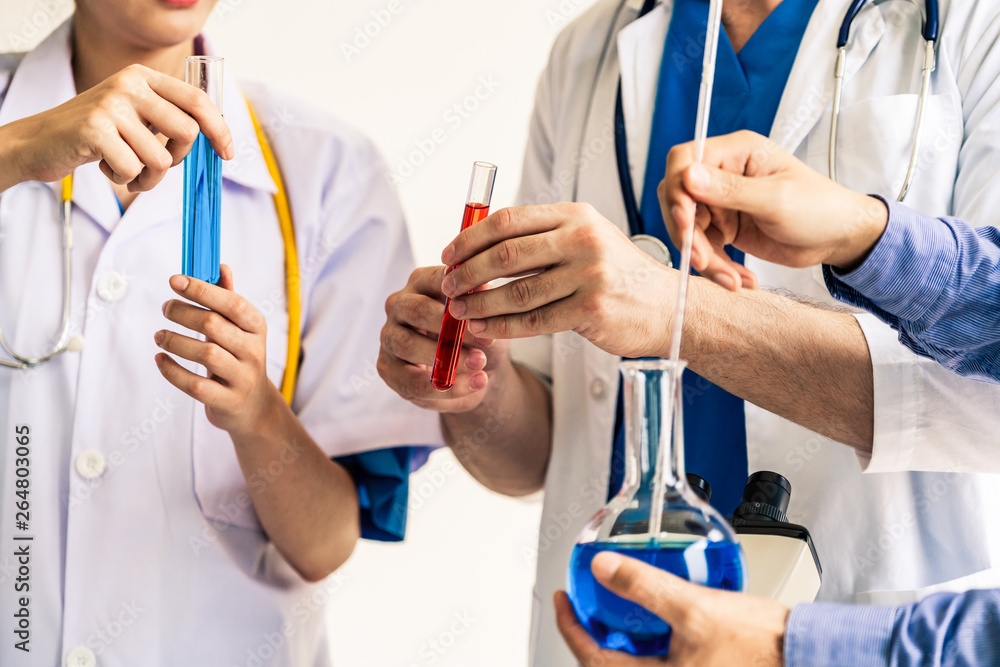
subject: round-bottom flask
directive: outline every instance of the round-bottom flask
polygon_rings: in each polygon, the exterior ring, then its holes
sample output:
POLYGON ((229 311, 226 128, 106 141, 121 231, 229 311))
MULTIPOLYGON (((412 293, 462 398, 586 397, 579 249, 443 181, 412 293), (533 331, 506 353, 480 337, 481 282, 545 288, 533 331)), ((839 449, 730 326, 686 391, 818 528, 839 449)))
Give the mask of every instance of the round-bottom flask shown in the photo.
POLYGON ((636 604, 615 595, 595 581, 590 568, 594 555, 608 549, 637 559, 698 584, 733 591, 745 591, 746 562, 735 533, 718 512, 697 496, 685 480, 683 456, 683 433, 681 377, 685 362, 679 362, 676 374, 672 362, 658 359, 621 362, 625 403, 626 451, 625 479, 621 491, 589 521, 581 533, 572 554, 568 574, 568 593, 579 620, 602 647, 641 656, 667 654, 672 630, 665 621, 636 604), (654 478, 658 458, 662 458, 663 475, 658 486, 654 478), (651 508, 660 508, 657 516, 651 508))

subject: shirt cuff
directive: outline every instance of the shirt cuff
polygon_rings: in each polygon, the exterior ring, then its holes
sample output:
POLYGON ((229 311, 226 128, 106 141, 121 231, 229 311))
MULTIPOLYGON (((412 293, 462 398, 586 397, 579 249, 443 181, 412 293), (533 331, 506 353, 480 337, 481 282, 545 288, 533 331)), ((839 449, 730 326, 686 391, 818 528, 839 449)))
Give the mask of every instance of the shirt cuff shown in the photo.
POLYGON ((361 535, 363 539, 390 542, 403 541, 406 529, 409 489, 409 475, 425 463, 432 447, 397 447, 388 449, 374 450, 332 459, 345 468, 352 478, 357 488, 360 511, 361 535))
POLYGON ((853 271, 841 273, 831 267, 824 266, 824 275, 828 288, 835 298, 881 315, 878 311, 883 311, 903 320, 916 321, 938 300, 946 285, 958 256, 957 240, 950 226, 943 220, 926 216, 895 201, 889 202, 879 197, 888 208, 889 214, 886 230, 867 258, 853 271))
POLYGON ((901 610, 895 607, 888 607, 823 603, 799 604, 792 609, 787 621, 784 642, 784 659, 786 667, 827 667, 840 666, 849 667, 883 666, 887 664, 896 620, 901 610))

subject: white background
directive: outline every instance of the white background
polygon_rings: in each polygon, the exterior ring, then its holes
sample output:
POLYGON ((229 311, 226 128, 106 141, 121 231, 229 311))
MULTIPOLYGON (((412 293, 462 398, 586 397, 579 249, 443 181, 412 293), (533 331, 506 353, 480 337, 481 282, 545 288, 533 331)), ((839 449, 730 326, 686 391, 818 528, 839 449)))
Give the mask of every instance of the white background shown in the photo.
MULTIPOLYGON (((535 84, 557 31, 594 0, 344 0, 337 2, 294 0, 220 0, 207 30, 227 62, 227 73, 272 83, 343 118, 372 136, 401 180, 398 189, 408 216, 419 264, 437 263, 440 251, 458 230, 471 162, 485 159, 499 165, 493 208, 511 203, 516 192, 535 84), (441 128, 445 141, 434 145, 433 132, 441 128), (373 12, 380 13, 384 26, 374 22, 373 12), (360 51, 345 54, 345 44, 360 51)), ((534 546, 540 511, 539 501, 510 500, 486 491, 460 470, 449 453, 440 451, 412 480, 409 537, 403 545, 363 543, 338 575, 343 579, 334 600, 331 618, 334 663, 343 667, 510 666, 525 665, 534 563, 528 551, 534 546)), ((0 0, 0 51, 29 49, 73 11, 70 0, 0 0)))

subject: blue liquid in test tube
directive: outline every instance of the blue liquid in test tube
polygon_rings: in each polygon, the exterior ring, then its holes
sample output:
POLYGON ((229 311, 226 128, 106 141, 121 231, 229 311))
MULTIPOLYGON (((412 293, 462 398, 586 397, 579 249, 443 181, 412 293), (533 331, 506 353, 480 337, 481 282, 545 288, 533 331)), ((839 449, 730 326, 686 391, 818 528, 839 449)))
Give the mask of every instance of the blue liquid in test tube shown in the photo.
MULTIPOLYGON (((220 281, 221 212, 222 176, 221 159, 201 132, 184 162, 182 274, 214 284, 220 281)), ((197 56, 187 58, 187 82, 202 88, 222 112, 222 93, 223 59, 197 56)))

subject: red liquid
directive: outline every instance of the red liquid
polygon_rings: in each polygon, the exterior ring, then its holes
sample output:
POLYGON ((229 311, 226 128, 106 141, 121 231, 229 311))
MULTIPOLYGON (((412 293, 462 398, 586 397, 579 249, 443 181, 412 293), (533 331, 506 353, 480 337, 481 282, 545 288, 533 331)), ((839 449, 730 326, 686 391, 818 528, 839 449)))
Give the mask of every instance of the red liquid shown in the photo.
MULTIPOLYGON (((447 391, 453 386, 467 322, 466 320, 456 320, 448 311, 450 304, 450 297, 445 302, 445 312, 442 322, 431 379, 431 384, 439 391, 447 391)), ((462 225, 463 231, 489 215, 489 205, 477 204, 466 204, 462 225)), ((446 269, 446 274, 454 270, 458 265, 446 269)))

